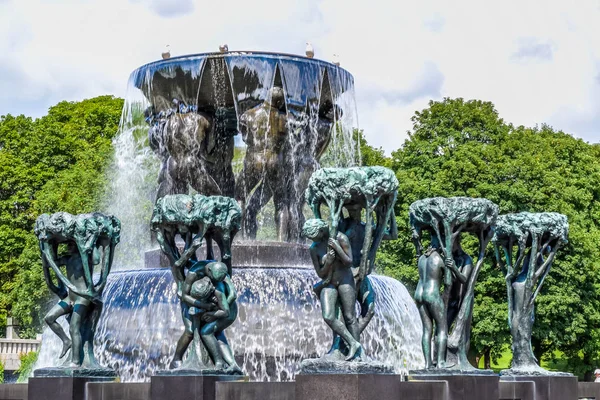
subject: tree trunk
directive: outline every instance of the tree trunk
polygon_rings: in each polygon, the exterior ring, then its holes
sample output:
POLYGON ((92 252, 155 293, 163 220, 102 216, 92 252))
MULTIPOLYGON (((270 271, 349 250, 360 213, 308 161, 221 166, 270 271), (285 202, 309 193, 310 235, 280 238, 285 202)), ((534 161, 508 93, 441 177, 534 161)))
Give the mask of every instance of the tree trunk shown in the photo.
POLYGON ((491 350, 488 348, 487 348, 484 353, 484 369, 491 369, 491 350))
POLYGON ((511 321, 512 349, 513 354, 512 369, 526 369, 539 368, 532 351, 531 341, 532 329, 532 321, 530 315, 522 315, 522 309, 516 309, 513 313, 513 321, 511 321))

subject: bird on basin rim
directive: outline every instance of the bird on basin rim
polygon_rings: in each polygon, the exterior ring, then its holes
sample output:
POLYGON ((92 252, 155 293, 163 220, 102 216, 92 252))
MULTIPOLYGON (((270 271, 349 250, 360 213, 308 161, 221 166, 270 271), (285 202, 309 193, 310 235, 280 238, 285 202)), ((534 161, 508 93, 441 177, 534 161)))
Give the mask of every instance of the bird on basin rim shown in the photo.
POLYGON ((165 51, 160 55, 162 55, 162 59, 169 59, 171 55, 170 50, 170 45, 167 44, 166 47, 165 51))
POLYGON ((311 43, 307 41, 306 46, 307 44, 305 52, 306 56, 306 57, 311 58, 315 57, 314 56, 314 49, 311 43))

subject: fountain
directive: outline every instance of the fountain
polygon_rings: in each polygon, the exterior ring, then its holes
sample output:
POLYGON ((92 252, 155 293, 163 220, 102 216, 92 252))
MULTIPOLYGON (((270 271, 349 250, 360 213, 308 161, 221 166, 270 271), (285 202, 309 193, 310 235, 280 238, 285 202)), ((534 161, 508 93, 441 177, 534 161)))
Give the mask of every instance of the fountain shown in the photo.
MULTIPOLYGON (((289 55, 249 52, 233 52, 178 57, 147 64, 132 73, 118 137, 115 141, 116 157, 106 209, 122 221, 121 241, 104 294, 105 307, 96 332, 95 354, 100 362, 116 371, 122 382, 148 381, 151 375, 167 368, 182 330, 177 293, 167 260, 150 237, 150 217, 152 205, 157 197, 198 192, 211 195, 224 195, 236 198, 242 207, 242 230, 232 245, 233 281, 238 292, 239 317, 227 332, 238 363, 252 381, 288 381, 294 378, 301 360, 325 353, 331 333, 319 314, 320 306, 311 286, 317 281, 304 240, 299 237, 300 229, 309 211, 304 198, 309 176, 320 166, 350 167, 357 164, 360 151, 352 132, 356 124, 353 78, 346 70, 326 62, 289 55)), ((405 287, 393 279, 373 274, 370 278, 378 299, 374 318, 363 334, 362 343, 366 354, 390 365, 399 373, 423 366, 423 359, 420 348, 421 324, 416 307, 405 287)), ((45 332, 37 367, 56 364, 57 339, 45 332)))
POLYGON ((428 400, 515 399, 576 399, 577 379, 569 374, 550 373, 539 367, 531 351, 534 302, 560 245, 567 241, 568 225, 565 215, 551 213, 498 215, 498 206, 483 198, 433 198, 416 201, 409 208, 420 277, 415 295, 422 315, 401 282, 374 274, 375 255, 382 240, 398 237, 393 211, 399 184, 393 171, 382 167, 356 167, 360 155, 353 135, 355 118, 352 75, 337 66, 304 57, 268 53, 224 52, 181 57, 147 64, 133 72, 117 140, 111 192, 105 207, 109 213, 41 215, 36 224, 47 286, 62 299, 70 298, 76 305, 61 300, 45 319, 57 336, 45 330, 34 376, 26 387, 0 389, 0 398, 61 399, 90 398, 201 399, 294 398, 298 400, 423 398, 428 400), (498 262, 506 273, 513 338, 513 366, 501 376, 472 367, 467 360, 476 282, 488 242, 493 238, 498 262), (461 247, 461 235, 472 234, 478 237, 479 251, 476 263, 461 247), (430 245, 424 251, 421 232, 429 230, 430 245), (113 259, 113 250, 122 237, 121 245, 113 259), (513 294, 526 290, 526 299, 513 294))

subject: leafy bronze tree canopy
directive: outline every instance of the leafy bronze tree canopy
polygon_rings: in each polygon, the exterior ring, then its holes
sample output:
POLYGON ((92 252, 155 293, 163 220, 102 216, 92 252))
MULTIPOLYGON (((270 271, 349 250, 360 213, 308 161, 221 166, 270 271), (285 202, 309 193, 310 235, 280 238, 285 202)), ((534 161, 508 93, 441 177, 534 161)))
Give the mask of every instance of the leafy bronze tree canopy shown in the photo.
POLYGON ((478 230, 482 227, 489 227, 495 223, 498 211, 498 206, 486 199, 479 198, 457 197, 446 198, 442 197, 421 199, 412 203, 409 208, 410 223, 416 228, 421 228, 430 229, 434 225, 440 225, 442 221, 446 221, 454 226, 465 225, 463 231, 478 230))
POLYGON ((174 195, 168 195, 161 198, 157 199, 152 217, 151 223, 152 229, 158 229, 162 226, 169 225, 187 225, 200 224, 213 226, 228 230, 239 230, 241 221, 241 209, 237 202, 233 198, 221 196, 206 196, 198 194, 192 195, 176 194, 174 195))
POLYGON ((512 238, 516 240, 526 240, 530 235, 535 234, 541 236, 548 236, 566 243, 568 240, 568 230, 569 226, 566 216, 558 213, 538 213, 523 212, 519 213, 513 213, 500 216, 497 221, 494 230, 493 243, 504 243, 512 238))

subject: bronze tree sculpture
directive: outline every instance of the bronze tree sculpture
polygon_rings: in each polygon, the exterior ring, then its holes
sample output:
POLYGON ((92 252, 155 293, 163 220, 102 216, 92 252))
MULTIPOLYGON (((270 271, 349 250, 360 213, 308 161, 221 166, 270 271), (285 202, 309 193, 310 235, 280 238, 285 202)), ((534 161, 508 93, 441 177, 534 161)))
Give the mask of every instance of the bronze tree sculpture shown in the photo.
POLYGON ((484 259, 485 250, 492 236, 492 228, 498 215, 498 206, 488 200, 462 197, 444 198, 438 197, 420 200, 412 203, 409 209, 410 220, 418 260, 419 280, 415 294, 415 298, 423 324, 423 333, 422 346, 427 370, 438 369, 454 369, 464 371, 472 371, 476 369, 466 359, 469 348, 475 284, 484 259), (470 233, 476 236, 479 244, 478 258, 475 264, 461 246, 461 237, 462 233, 470 233), (428 231, 431 237, 430 245, 424 252, 422 242, 422 231, 428 231), (435 351, 431 348, 432 335, 434 339, 435 351))
POLYGON ((152 219, 152 228, 156 233, 161 249, 171 262, 171 270, 177 286, 184 326, 184 331, 179 339, 171 365, 172 373, 217 374, 242 374, 241 370, 236 362, 224 332, 237 318, 236 290, 231 280, 231 242, 240 228, 241 211, 234 199, 228 197, 195 195, 191 196, 179 194, 166 196, 157 200, 152 219), (197 259, 197 251, 204 242, 206 243, 207 253, 206 260, 197 259), (212 241, 216 242, 220 250, 221 261, 214 260, 212 241), (181 251, 176 241, 178 235, 183 241, 183 247, 181 251), (183 361, 184 355, 192 343, 187 359, 183 361))
POLYGON ((540 367, 532 351, 531 338, 534 320, 535 301, 549 272, 558 250, 568 239, 568 224, 566 216, 556 213, 537 213, 521 212, 521 213, 502 215, 498 218, 493 239, 497 260, 504 272, 508 297, 508 318, 512 339, 512 348, 513 356, 511 369, 502 371, 502 375, 545 374, 554 374, 540 367))
POLYGON ((115 248, 120 239, 120 221, 115 217, 97 213, 74 215, 62 212, 51 215, 43 214, 36 220, 35 233, 39 240, 44 276, 49 289, 61 299, 45 316, 45 321, 63 343, 60 359, 71 349, 71 361, 66 368, 37 370, 36 376, 43 374, 74 374, 112 376, 114 371, 101 367, 96 361, 93 351, 93 342, 96 325, 102 311, 102 294, 107 282, 107 278, 112 266, 115 248), (69 337, 56 320, 63 315, 67 316, 69 323, 69 337), (100 272, 97 282, 93 280, 94 265, 100 265, 100 272), (67 245, 65 254, 60 254, 60 245, 67 245), (66 275, 59 268, 65 265, 66 275), (53 281, 52 274, 56 277, 57 283, 53 281), (75 370, 83 370, 83 372, 72 372, 75 370))
MULTIPOLYGON (((323 317, 334 333, 334 341, 330 351, 322 359, 336 361, 367 360, 360 344, 360 335, 373 316, 376 298, 368 276, 373 271, 375 254, 382 240, 397 235, 393 208, 397 194, 398 182, 392 170, 381 167, 359 167, 346 169, 327 168, 316 171, 311 178, 306 193, 306 198, 315 216, 304 224, 303 235, 313 241, 310 251, 315 270, 321 280, 313 287, 321 302, 323 317), (329 210, 329 222, 322 220, 321 205, 326 205, 329 210), (355 309, 358 300, 362 313, 357 318, 355 309), (343 208, 349 210, 349 218, 343 218, 343 208), (360 219, 362 210, 366 211, 364 224, 360 219)), ((318 369, 318 361, 305 360, 302 364, 303 371, 318 369)), ((386 370, 385 366, 380 365, 381 370, 386 370)))

